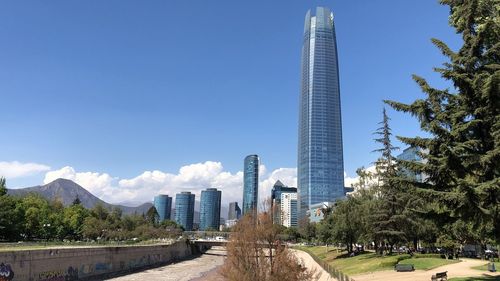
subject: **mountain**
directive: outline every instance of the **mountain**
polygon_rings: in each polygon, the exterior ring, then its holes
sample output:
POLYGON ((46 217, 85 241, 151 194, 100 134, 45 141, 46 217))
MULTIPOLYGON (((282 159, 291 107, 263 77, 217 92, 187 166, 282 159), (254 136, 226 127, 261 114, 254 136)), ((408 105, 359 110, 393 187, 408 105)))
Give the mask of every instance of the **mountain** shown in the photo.
POLYGON ((114 206, 122 209, 123 214, 131 214, 135 213, 140 214, 146 213, 147 211, 153 204, 148 202, 135 207, 131 207, 122 205, 115 205, 107 203, 97 197, 73 181, 59 178, 45 185, 31 187, 18 189, 8 189, 8 194, 23 197, 30 193, 35 193, 49 200, 53 200, 58 199, 62 201, 64 205, 71 205, 77 195, 83 206, 90 209, 95 205, 99 203, 111 210, 114 206))

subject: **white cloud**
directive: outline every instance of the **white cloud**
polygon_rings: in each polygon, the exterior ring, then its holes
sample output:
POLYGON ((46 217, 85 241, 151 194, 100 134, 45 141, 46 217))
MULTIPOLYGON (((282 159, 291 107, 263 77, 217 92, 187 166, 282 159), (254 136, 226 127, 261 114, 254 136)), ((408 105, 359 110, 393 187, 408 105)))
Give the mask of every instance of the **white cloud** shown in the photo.
POLYGON ((44 179, 44 184, 51 182, 56 179, 63 178, 71 180, 77 183, 95 195, 99 197, 103 196, 112 185, 114 179, 110 175, 106 173, 88 172, 76 172, 74 168, 69 166, 66 166, 61 169, 47 172, 44 179))
POLYGON ((34 175, 38 173, 50 170, 50 167, 46 165, 35 163, 23 163, 16 161, 10 162, 0 162, 0 175, 8 179, 16 178, 34 175))
MULTIPOLYGON (((156 194, 167 194, 174 197, 176 193, 183 191, 192 191, 196 196, 196 200, 200 199, 201 190, 212 187, 222 190, 222 198, 223 204, 234 201, 242 202, 243 182, 243 171, 233 173, 224 170, 222 163, 210 161, 183 166, 176 173, 169 173, 157 170, 146 171, 135 177, 119 179, 106 173, 92 172, 80 172, 69 166, 64 167, 60 169, 47 172, 43 183, 48 183, 58 178, 66 178, 74 181, 95 195, 107 202, 113 203, 128 202, 144 202, 151 201, 156 194)), ((259 194, 259 204, 270 197, 272 186, 278 180, 289 186, 297 187, 297 168, 279 168, 269 172, 262 164, 259 168, 260 173, 259 194)))
MULTIPOLYGON (((345 172, 344 174, 344 178, 345 186, 347 187, 351 187, 359 182, 359 176, 353 177, 349 177, 345 172)), ((372 174, 372 176, 371 180, 368 181, 368 184, 375 184, 377 181, 377 177, 373 175, 377 174, 376 173, 376 169, 375 165, 372 165, 365 169, 368 172, 372 174)))

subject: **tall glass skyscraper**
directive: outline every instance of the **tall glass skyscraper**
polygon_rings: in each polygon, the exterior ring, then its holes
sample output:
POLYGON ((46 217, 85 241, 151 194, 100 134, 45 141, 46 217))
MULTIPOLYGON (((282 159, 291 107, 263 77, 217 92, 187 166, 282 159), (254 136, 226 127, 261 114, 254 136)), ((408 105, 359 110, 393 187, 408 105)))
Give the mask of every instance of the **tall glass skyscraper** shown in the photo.
POLYGON ((220 225, 221 196, 221 192, 215 188, 208 188, 208 189, 201 191, 200 214, 200 230, 205 230, 209 229, 218 230, 220 225))
POLYGON ((186 231, 190 231, 193 229, 194 209, 195 199, 195 195, 188 192, 182 192, 177 194, 176 193, 175 206, 175 221, 182 226, 183 226, 186 231))
POLYGON ((231 202, 229 205, 228 216, 228 220, 236 220, 240 219, 241 215, 241 210, 239 206, 238 207, 238 202, 231 202))
POLYGON ((244 176, 243 199, 243 216, 251 211, 255 218, 257 214, 258 198, 259 164, 259 159, 258 155, 248 155, 244 160, 244 176))
POLYGON ((332 202, 344 196, 343 159, 339 75, 336 38, 334 24, 333 15, 328 8, 318 7, 314 15, 308 10, 305 19, 305 23, 302 52, 301 88, 299 122, 298 153, 298 197, 299 219, 305 218, 310 205, 322 202, 332 202))
POLYGON ((170 220, 171 214, 172 202, 172 198, 167 195, 163 195, 161 194, 154 197, 154 205, 159 215, 159 221, 161 222, 166 220, 170 220))

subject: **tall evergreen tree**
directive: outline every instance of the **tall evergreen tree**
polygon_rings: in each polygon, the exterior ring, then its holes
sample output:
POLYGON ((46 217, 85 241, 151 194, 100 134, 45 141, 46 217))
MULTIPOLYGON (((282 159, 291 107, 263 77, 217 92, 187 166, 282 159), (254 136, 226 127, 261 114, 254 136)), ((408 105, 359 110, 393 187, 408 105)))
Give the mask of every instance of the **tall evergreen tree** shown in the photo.
POLYGON ((452 221, 458 220, 475 225, 477 229, 487 229, 482 239, 490 238, 500 242, 500 2, 496 0, 441 0, 440 2, 450 7, 449 23, 463 39, 463 45, 456 53, 443 42, 437 39, 431 40, 449 60, 443 67, 434 70, 454 85, 454 90, 433 88, 424 78, 414 75, 413 77, 426 96, 409 104, 392 101, 385 101, 396 110, 408 113, 418 118, 422 129, 430 134, 430 137, 398 137, 405 143, 423 149, 424 163, 403 163, 407 168, 415 172, 425 174, 427 178, 424 183, 413 182, 413 186, 426 198, 436 203, 435 214, 452 221))
POLYGON ((4 177, 0 177, 0 196, 2 196, 6 194, 7 193, 6 182, 5 178, 4 177))
POLYGON ((156 226, 159 222, 159 215, 155 207, 153 206, 151 206, 146 213, 146 218, 147 222, 151 224, 152 226, 156 226))
POLYGON ((379 124, 382 126, 374 133, 379 136, 374 140, 381 144, 381 148, 374 151, 382 154, 375 163, 376 167, 378 180, 378 194, 380 210, 376 211, 373 217, 374 235, 376 239, 380 242, 386 243, 388 247, 389 253, 391 253, 393 246, 406 240, 405 234, 403 230, 405 223, 404 208, 406 204, 404 195, 395 183, 393 179, 397 177, 397 163, 392 151, 399 149, 392 145, 391 138, 392 133, 389 124, 389 118, 384 107, 383 112, 383 119, 379 124))

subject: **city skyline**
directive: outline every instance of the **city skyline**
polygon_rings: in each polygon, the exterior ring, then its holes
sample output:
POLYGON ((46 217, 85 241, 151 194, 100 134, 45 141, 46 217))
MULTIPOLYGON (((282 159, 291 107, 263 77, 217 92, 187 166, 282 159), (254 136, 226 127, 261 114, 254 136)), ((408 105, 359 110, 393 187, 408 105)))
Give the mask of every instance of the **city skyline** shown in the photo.
MULTIPOLYGON (((229 14, 237 29, 248 30, 248 25, 267 28, 266 19, 280 18, 276 26, 270 26, 258 36, 248 33, 231 33, 236 41, 222 46, 218 34, 210 32, 224 27, 225 21, 214 21, 205 31, 207 52, 221 49, 227 56, 216 56, 217 64, 193 47, 189 47, 192 57, 182 56, 178 60, 170 55, 194 42, 172 28, 181 16, 174 13, 165 18, 161 11, 182 10, 183 4, 150 4, 137 8, 125 2, 113 20, 106 17, 105 8, 112 4, 100 3, 99 9, 50 4, 41 13, 37 4, 31 7, 12 3, 6 4, 0 12, 4 28, 0 34, 10 41, 0 47, 3 64, 0 74, 0 89, 5 107, 2 123, 9 137, 0 140, 0 172, 6 175, 8 187, 24 187, 45 183, 56 177, 72 179, 101 198, 113 203, 150 201, 155 194, 165 193, 171 196, 191 186, 198 197, 202 188, 214 186, 224 189, 225 202, 236 200, 241 202, 236 191, 242 179, 240 159, 249 152, 255 151, 264 157, 265 172, 261 173, 260 192, 267 195, 277 179, 295 187, 295 164, 298 79, 300 72, 299 57, 303 14, 310 8, 325 3, 289 3, 288 13, 276 13, 281 3, 268 3, 268 9, 261 9, 247 3, 242 5, 257 17, 238 22, 229 11, 233 8, 224 3, 203 4, 199 6, 229 14), (244 126, 228 123, 231 128, 244 127, 244 130, 216 130, 231 116, 239 116, 239 109, 257 105, 263 113, 251 119, 233 118, 244 126), (170 45, 169 37, 154 37, 168 31, 189 41, 178 40, 179 46, 170 45), (174 108, 188 102, 193 107, 189 116, 174 108), (91 13, 99 24, 80 25, 91 13), (136 27, 126 23, 119 15, 129 14, 136 27), (249 48, 234 42, 242 39, 255 44, 249 48), (246 63, 247 67, 236 72, 227 70, 246 63), (50 34, 54 30, 62 35, 56 41, 50 34), (39 46, 36 52, 28 51, 24 46, 39 46), (25 14, 27 21, 22 21, 14 14, 25 14), (264 69, 260 67, 265 60, 273 62, 264 69), (150 16, 142 19, 134 10, 150 16), (151 48, 151 42, 157 42, 161 48, 151 48), (196 79, 197 83, 188 83, 187 77, 196 79), (228 81, 224 88, 215 82, 228 81), (208 99, 216 94, 218 103, 208 99), (181 85, 192 85, 186 91, 181 85), (218 73, 207 77, 202 73, 218 73), (136 44, 124 44, 129 39, 136 44), (135 70, 145 71, 140 76, 135 70), (143 30, 152 30, 144 35, 143 30)), ((446 21, 448 10, 436 3, 382 3, 378 5, 353 1, 349 3, 327 3, 336 15, 338 37, 342 48, 339 54, 343 96, 345 167, 348 176, 353 178, 356 167, 370 165, 375 156, 369 153, 375 145, 371 139, 379 116, 382 97, 404 96, 409 99, 420 93, 409 77, 413 72, 433 78, 432 68, 441 64, 444 60, 428 39, 437 36, 454 47, 458 41, 446 21), (397 12, 409 9, 432 14, 426 22, 403 17, 397 12), (391 93, 384 93, 382 85, 389 80, 400 80, 391 93), (392 31, 366 33, 367 22, 376 30, 392 31), (389 17, 398 22, 397 26, 378 20, 389 17), (402 50, 416 46, 410 57, 402 50), (360 61, 367 61, 368 69, 359 69, 360 61), (370 65, 377 65, 377 72, 370 71, 370 65), (419 61, 418 56, 426 56, 426 62, 419 61), (378 53, 377 58, 364 53, 378 53), (388 42, 383 48, 378 42, 388 42), (404 68, 400 62, 413 67, 404 68)), ((418 125, 412 127, 408 117, 399 120, 391 113, 395 135, 410 135, 418 130, 418 125)), ((200 9, 194 21, 185 25, 188 31, 199 26, 196 21, 212 17, 200 9)))

